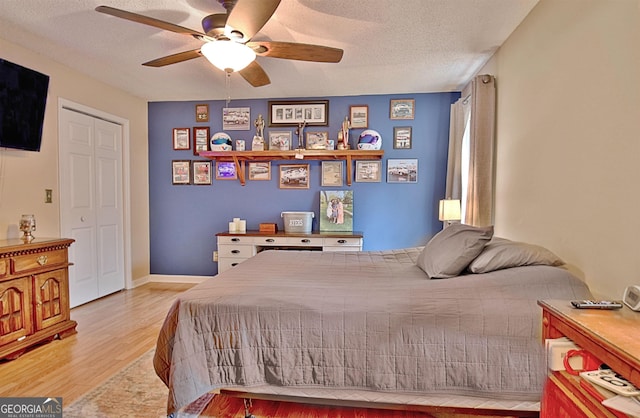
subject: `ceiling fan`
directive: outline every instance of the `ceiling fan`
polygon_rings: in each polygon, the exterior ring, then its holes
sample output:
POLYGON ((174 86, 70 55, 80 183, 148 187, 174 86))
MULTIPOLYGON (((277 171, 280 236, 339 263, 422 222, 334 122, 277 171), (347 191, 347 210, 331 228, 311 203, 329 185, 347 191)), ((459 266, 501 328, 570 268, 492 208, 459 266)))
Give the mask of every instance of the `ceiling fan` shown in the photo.
POLYGON ((270 80, 263 68, 255 59, 256 55, 268 57, 316 62, 337 63, 342 59, 343 50, 325 46, 288 42, 266 41, 252 41, 253 36, 260 31, 272 16, 282 0, 217 0, 226 9, 226 13, 208 15, 202 19, 203 33, 154 18, 102 5, 94 9, 99 12, 173 32, 188 35, 204 42, 201 48, 174 54, 143 63, 144 66, 160 67, 204 56, 214 65, 227 73, 237 72, 254 87, 270 84, 270 80))

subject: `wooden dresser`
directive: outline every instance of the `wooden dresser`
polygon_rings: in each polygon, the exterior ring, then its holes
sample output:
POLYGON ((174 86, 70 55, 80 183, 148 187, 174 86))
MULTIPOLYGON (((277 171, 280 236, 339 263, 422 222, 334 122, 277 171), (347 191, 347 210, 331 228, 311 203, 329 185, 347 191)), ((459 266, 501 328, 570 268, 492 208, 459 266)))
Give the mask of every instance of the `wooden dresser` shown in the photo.
POLYGON ((266 249, 295 250, 338 251, 362 251, 363 235, 357 232, 305 233, 288 233, 282 232, 270 233, 255 231, 248 231, 244 233, 229 233, 225 232, 217 234, 218 264, 218 272, 220 273, 228 269, 266 249))
MULTIPOLYGON (((618 310, 573 309, 569 301, 551 300, 537 302, 543 308, 543 339, 568 338, 581 348, 589 352, 606 365, 639 388, 640 386, 640 312, 634 312, 625 306, 618 310)), ((563 418, 600 417, 613 418, 626 415, 619 413, 613 413, 581 386, 579 377, 571 375, 564 371, 550 372, 544 391, 541 407, 541 418, 563 418)))
POLYGON ((61 338, 75 333, 76 322, 70 319, 68 271, 68 247, 75 241, 72 239, 36 238, 28 243, 20 239, 0 240, 0 359, 13 359, 22 354, 29 346, 53 339, 57 336, 61 338))

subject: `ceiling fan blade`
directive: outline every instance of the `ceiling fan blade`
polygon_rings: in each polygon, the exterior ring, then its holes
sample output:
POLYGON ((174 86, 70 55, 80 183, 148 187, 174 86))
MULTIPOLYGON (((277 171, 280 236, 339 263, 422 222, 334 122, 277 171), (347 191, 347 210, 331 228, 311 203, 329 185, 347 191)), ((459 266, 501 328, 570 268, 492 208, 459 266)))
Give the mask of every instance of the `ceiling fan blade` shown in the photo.
POLYGON ((142 65, 146 66, 155 67, 160 67, 181 62, 197 58, 203 56, 199 48, 194 50, 186 51, 167 56, 150 61, 142 64, 142 65))
POLYGON ((202 40, 206 35, 200 32, 154 18, 122 10, 107 6, 102 5, 95 8, 96 11, 120 18, 155 27, 161 29, 177 33, 190 35, 202 40))
POLYGON ((254 87, 258 87, 270 84, 270 80, 268 76, 262 67, 254 60, 246 67, 242 70, 239 71, 239 74, 248 82, 254 87))
POLYGON ((259 41, 249 42, 246 45, 253 49, 257 55, 275 58, 289 59, 307 61, 317 62, 336 63, 341 61, 343 54, 343 50, 341 49, 323 46, 308 44, 285 42, 259 41))
POLYGON ((230 38, 244 43, 250 39, 264 26, 274 13, 279 5, 281 0, 238 0, 229 13, 226 23, 225 34, 230 38))

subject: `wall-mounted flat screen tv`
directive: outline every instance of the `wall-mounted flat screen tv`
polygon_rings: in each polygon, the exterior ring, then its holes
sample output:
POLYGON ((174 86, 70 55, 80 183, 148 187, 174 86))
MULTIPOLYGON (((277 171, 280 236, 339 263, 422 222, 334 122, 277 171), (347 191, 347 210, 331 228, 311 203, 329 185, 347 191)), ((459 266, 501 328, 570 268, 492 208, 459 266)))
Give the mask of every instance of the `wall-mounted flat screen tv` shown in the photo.
POLYGON ((8 61, 0 59, 0 147, 21 149, 31 151, 40 151, 49 80, 49 76, 8 61))

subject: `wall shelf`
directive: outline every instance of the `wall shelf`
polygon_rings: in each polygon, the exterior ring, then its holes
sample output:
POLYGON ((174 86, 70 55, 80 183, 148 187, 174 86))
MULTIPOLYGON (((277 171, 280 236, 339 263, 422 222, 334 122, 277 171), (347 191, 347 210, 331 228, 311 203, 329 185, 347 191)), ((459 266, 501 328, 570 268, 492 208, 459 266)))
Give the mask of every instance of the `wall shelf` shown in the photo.
POLYGON ((208 159, 222 161, 234 161, 240 183, 244 186, 246 182, 244 166, 246 162, 284 160, 294 160, 298 161, 311 160, 346 160, 346 169, 347 185, 350 186, 352 182, 352 161, 357 160, 373 160, 382 159, 385 151, 379 150, 309 150, 304 149, 300 150, 280 151, 277 150, 257 151, 201 151, 198 156, 208 159))

